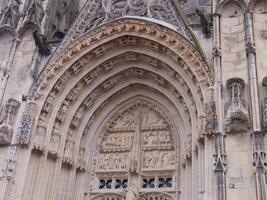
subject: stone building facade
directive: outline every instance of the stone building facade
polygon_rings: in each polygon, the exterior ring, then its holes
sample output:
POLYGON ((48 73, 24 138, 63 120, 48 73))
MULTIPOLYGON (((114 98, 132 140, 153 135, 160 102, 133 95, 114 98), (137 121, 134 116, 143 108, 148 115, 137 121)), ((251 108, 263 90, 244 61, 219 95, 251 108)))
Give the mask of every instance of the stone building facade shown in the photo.
POLYGON ((0 169, 0 200, 175 200, 267 200, 266 151, 264 147, 267 142, 267 78, 267 2, 263 0, 75 0, 0 0, 0 169))

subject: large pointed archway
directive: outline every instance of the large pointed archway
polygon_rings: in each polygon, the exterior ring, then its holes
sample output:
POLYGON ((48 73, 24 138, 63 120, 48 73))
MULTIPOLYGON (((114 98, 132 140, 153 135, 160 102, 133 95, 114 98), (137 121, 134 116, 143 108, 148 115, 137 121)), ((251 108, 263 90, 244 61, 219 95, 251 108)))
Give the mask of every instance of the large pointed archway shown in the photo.
MULTIPOLYGON (((36 104, 35 121, 32 125, 33 143, 29 142, 25 136, 28 132, 24 130, 18 138, 24 137, 23 144, 28 144, 31 150, 29 156, 27 177, 31 177, 25 181, 24 199, 30 200, 36 197, 46 199, 107 199, 110 193, 117 199, 126 198, 128 191, 137 192, 141 199, 150 199, 150 195, 157 195, 163 199, 178 198, 190 193, 190 182, 192 175, 192 148, 197 149, 199 145, 203 145, 203 125, 204 105, 207 101, 207 89, 212 83, 212 71, 207 65, 198 51, 187 39, 171 28, 143 19, 125 18, 110 22, 83 35, 73 42, 53 59, 42 73, 37 84, 33 86, 30 95, 30 105, 36 104)), ((200 162, 203 162, 204 149, 198 151, 200 162)))

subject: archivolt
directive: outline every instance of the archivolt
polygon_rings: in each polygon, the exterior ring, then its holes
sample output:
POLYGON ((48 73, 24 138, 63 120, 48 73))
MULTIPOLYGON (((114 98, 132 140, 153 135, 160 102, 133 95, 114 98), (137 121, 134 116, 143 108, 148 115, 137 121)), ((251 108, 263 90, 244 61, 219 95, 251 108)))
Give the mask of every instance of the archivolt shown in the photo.
MULTIPOLYGON (((79 161, 78 155, 83 143, 89 144, 90 138, 87 134, 96 127, 98 120, 104 117, 97 117, 103 114, 102 107, 108 107, 110 102, 117 98, 118 104, 126 100, 129 96, 134 97, 142 94, 144 97, 154 96, 156 102, 170 104, 175 121, 179 123, 184 131, 182 138, 184 143, 187 134, 193 134, 198 138, 200 123, 198 119, 203 113, 203 109, 207 94, 206 90, 212 83, 213 72, 204 61, 198 52, 185 38, 174 31, 159 25, 135 19, 120 19, 86 34, 80 38, 52 60, 40 77, 38 82, 32 89, 30 96, 37 106, 36 122, 33 128, 36 133, 33 148, 44 151, 44 146, 48 146, 48 152, 57 157, 62 155, 63 159, 69 156, 69 160, 79 161), (64 150, 69 141, 76 147, 73 155, 65 155, 64 150), (59 141, 55 146, 54 141, 59 141), (74 132, 79 133, 73 136, 74 132)), ((79 164, 78 168, 83 169, 83 165, 79 164)))

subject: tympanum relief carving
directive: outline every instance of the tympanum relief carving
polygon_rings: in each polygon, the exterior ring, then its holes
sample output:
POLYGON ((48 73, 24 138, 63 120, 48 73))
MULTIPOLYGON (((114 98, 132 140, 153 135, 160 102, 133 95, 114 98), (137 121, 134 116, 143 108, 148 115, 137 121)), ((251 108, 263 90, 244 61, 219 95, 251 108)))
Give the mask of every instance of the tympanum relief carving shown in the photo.
MULTIPOLYGON (((177 156, 175 144, 175 140, 172 127, 169 122, 161 112, 155 109, 155 107, 147 102, 137 100, 137 101, 129 106, 125 106, 122 111, 118 111, 107 123, 102 130, 97 151, 95 157, 96 162, 93 168, 97 175, 94 181, 92 181, 91 191, 102 191, 108 189, 118 189, 127 187, 133 184, 137 185, 143 189, 149 189, 146 181, 150 181, 156 180, 156 177, 151 178, 151 174, 158 176, 157 181, 159 183, 166 179, 168 183, 168 187, 172 188, 177 161, 177 156), (120 182, 123 187, 116 187, 120 182), (132 183, 128 183, 130 179, 132 183)), ((159 185, 155 185, 152 187, 162 187, 159 185)))

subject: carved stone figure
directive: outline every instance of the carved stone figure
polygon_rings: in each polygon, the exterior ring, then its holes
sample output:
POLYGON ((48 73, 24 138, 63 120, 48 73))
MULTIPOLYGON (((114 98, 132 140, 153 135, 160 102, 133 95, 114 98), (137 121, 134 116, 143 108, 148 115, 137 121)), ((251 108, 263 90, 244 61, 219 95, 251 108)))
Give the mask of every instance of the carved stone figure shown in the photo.
POLYGON ((53 131, 50 139, 49 148, 49 153, 52 157, 57 158, 59 153, 60 152, 58 152, 61 139, 60 131, 59 128, 59 124, 57 123, 56 122, 53 128, 53 131))
POLYGON ((14 125, 17 114, 20 104, 19 102, 13 99, 9 99, 6 104, 1 114, 0 129, 0 145, 7 144, 9 144, 11 141, 13 133, 14 125))
POLYGON ((9 25, 15 27, 17 26, 20 16, 19 9, 20 3, 21 5, 21 0, 11 0, 5 9, 1 18, 0 19, 0 25, 8 24, 9 25))
POLYGON ((28 21, 32 22, 39 26, 40 26, 43 19, 44 15, 45 14, 43 9, 41 0, 34 0, 31 4, 28 11, 28 15, 27 17, 28 21))
POLYGON ((20 144, 24 145, 28 145, 31 141, 32 135, 31 136, 31 131, 34 120, 34 115, 36 108, 36 104, 33 102, 28 102, 28 104, 27 104, 24 112, 21 118, 20 122, 19 131, 16 136, 17 142, 20 144))
POLYGON ((37 126, 36 131, 34 138, 34 147, 35 149, 40 151, 44 151, 45 148, 44 145, 46 133, 45 116, 45 114, 42 114, 39 118, 37 126))
POLYGON ((75 144, 74 141, 71 141, 67 140, 65 145, 63 159, 62 158, 63 163, 69 166, 72 166, 74 163, 73 155, 74 153, 74 148, 75 144))

